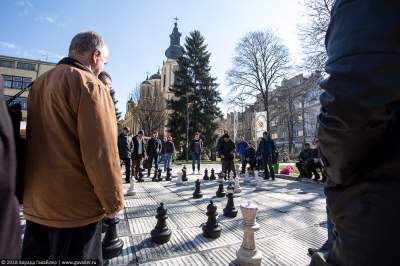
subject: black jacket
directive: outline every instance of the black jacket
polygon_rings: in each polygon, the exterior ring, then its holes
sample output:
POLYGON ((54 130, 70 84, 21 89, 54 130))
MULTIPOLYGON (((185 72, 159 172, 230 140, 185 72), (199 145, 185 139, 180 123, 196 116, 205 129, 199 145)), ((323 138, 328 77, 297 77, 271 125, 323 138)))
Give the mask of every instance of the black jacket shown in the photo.
POLYGON ((193 153, 197 152, 195 151, 195 147, 197 143, 198 143, 200 147, 200 153, 202 152, 203 146, 203 141, 200 139, 198 139, 198 140, 192 139, 190 147, 190 151, 193 153))
POLYGON ((130 135, 125 136, 122 132, 118 137, 118 147, 119 155, 121 159, 126 159, 131 158, 131 153, 133 149, 133 145, 132 138, 130 135))
POLYGON ((222 141, 219 148, 219 153, 221 156, 222 160, 230 160, 234 159, 235 144, 234 143, 232 140, 227 141, 229 142, 222 141), (222 157, 223 155, 223 159, 222 157))
POLYGON ((159 154, 160 154, 162 148, 162 144, 160 139, 151 138, 148 142, 147 145, 147 155, 150 156, 155 156, 159 154))
MULTIPOLYGON (((132 139, 133 143, 133 148, 131 156, 133 160, 137 158, 139 154, 138 155, 139 139, 137 135, 132 139)), ((144 158, 147 154, 146 152, 146 148, 145 143, 143 137, 141 140, 142 147, 142 151, 143 151, 142 155, 144 158)))
POLYGON ((385 1, 367 0, 337 0, 332 13, 332 18, 326 38, 328 57, 326 68, 328 76, 320 85, 324 91, 320 98, 322 107, 319 119, 319 129, 320 151, 328 176, 326 189, 327 201, 332 220, 335 225, 336 239, 328 260, 331 265, 398 265, 398 241, 400 237, 399 221, 400 191, 399 169, 400 161, 400 80, 400 1, 390 0, 385 1))
POLYGON ((304 149, 300 152, 299 157, 299 161, 301 162, 305 162, 310 159, 314 158, 314 150, 310 148, 311 149, 304 149))
POLYGON ((246 150, 246 152, 245 157, 251 159, 256 159, 256 152, 255 148, 249 147, 246 150))
POLYGON ((175 153, 175 147, 173 142, 171 141, 166 141, 164 145, 164 153, 168 154, 172 154, 175 153))

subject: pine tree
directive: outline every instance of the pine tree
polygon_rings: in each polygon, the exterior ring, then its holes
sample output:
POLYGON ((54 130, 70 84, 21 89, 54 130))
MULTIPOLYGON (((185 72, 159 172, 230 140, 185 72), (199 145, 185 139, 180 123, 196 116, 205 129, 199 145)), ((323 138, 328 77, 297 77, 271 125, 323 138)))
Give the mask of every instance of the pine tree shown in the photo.
POLYGON ((217 128, 216 118, 221 117, 221 112, 217 105, 221 100, 220 94, 217 90, 216 78, 211 76, 210 58, 211 53, 207 51, 207 46, 204 42, 204 38, 199 31, 193 31, 185 40, 185 54, 177 60, 178 64, 178 69, 175 75, 176 78, 174 86, 170 91, 175 95, 168 102, 168 108, 173 111, 168 120, 168 125, 171 135, 176 139, 176 143, 184 147, 186 153, 186 143, 187 113, 189 113, 189 144, 195 132, 200 132, 204 143, 204 147, 211 149, 214 145, 217 137, 214 132, 217 128))
POLYGON ((115 107, 115 110, 117 122, 121 119, 121 112, 119 112, 117 106, 118 100, 115 99, 115 92, 112 88, 110 91, 110 94, 114 103, 115 107))

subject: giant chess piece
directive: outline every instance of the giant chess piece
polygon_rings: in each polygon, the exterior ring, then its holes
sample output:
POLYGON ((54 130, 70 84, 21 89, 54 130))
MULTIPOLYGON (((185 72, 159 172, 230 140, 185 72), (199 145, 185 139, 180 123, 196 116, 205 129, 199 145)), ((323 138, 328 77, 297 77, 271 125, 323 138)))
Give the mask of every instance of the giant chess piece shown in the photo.
POLYGON ((124 244, 122 240, 118 238, 117 232, 116 230, 116 226, 119 222, 118 218, 111 219, 107 218, 105 218, 105 222, 108 226, 102 243, 102 250, 103 258, 106 259, 111 259, 118 256, 122 251, 122 249, 124 244))
POLYGON ((171 175, 172 177, 171 171, 172 169, 171 168, 167 168, 167 171, 165 180, 167 181, 171 181, 171 175))
POLYGON ((181 185, 183 181, 182 182, 182 178, 183 172, 178 172, 176 181, 176 185, 181 185))
POLYGON ((102 223, 102 233, 103 233, 107 232, 108 224, 106 221, 107 218, 103 218, 102 223))
POLYGON ((187 170, 185 165, 182 170, 182 180, 183 182, 187 182, 188 181, 187 174, 187 170))
POLYGON ((220 175, 219 178, 218 183, 219 181, 218 191, 217 189, 216 196, 219 197, 225 197, 226 194, 224 190, 224 181, 222 177, 222 175, 220 175))
POLYGON ((162 181, 163 177, 162 179, 162 170, 160 169, 158 169, 157 177, 157 181, 162 181))
POLYGON ((212 167, 211 171, 210 180, 216 180, 215 171, 212 167))
POLYGON ((256 221, 256 215, 258 210, 257 205, 249 201, 247 203, 243 203, 240 207, 242 213, 243 219, 242 227, 244 234, 242 245, 236 253, 237 259, 237 263, 241 266, 256 266, 261 265, 262 253, 258 250, 256 248, 255 238, 254 233, 259 230, 259 226, 256 221))
POLYGON ((203 196, 202 192, 201 194, 201 189, 200 187, 201 183, 199 179, 198 178, 195 182, 195 190, 193 194, 193 198, 202 198, 203 196))
POLYGON ((204 174, 203 180, 210 180, 210 179, 208 175, 208 169, 205 169, 204 174))
POLYGON ((241 193, 242 191, 240 184, 240 177, 238 174, 234 180, 234 193, 241 193))
POLYGON ((255 175, 256 185, 255 191, 259 191, 263 190, 263 177, 259 176, 258 171, 255 171, 255 175))
POLYGON ((228 198, 226 207, 223 209, 223 213, 225 217, 233 218, 237 216, 238 211, 235 206, 234 203, 233 196, 234 192, 234 188, 232 182, 230 182, 227 188, 227 196, 228 198))
POLYGON ((158 244, 163 244, 169 241, 171 236, 171 232, 168 227, 166 223, 167 215, 167 211, 164 207, 164 203, 160 203, 160 205, 157 209, 157 213, 156 217, 157 219, 157 223, 155 227, 151 232, 151 237, 152 241, 158 244))
POLYGON ((132 178, 131 176, 130 186, 128 190, 127 191, 126 195, 129 196, 134 196, 136 195, 135 184, 135 178, 132 178))
POLYGON ((213 204, 213 203, 212 199, 207 207, 207 211, 206 215, 208 216, 208 220, 207 221, 202 227, 204 237, 216 239, 216 238, 220 237, 222 228, 220 227, 216 218, 218 214, 217 211, 217 206, 213 204))

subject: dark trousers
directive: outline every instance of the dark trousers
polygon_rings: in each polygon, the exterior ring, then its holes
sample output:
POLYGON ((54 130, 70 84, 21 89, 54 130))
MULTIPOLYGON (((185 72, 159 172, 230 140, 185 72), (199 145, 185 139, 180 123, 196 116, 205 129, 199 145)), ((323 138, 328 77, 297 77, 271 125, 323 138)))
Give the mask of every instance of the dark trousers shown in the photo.
POLYGON ((311 174, 310 173, 306 167, 306 163, 304 161, 300 161, 295 164, 300 174, 299 177, 304 178, 311 178, 311 174))
POLYGON ((267 178, 272 177, 270 178, 275 179, 275 175, 272 163, 272 159, 269 155, 268 157, 264 157, 263 160, 264 174, 264 178, 267 178))
POLYGON ((254 171, 256 167, 257 162, 256 158, 248 158, 243 161, 242 162, 242 173, 245 173, 247 165, 248 163, 250 167, 250 171, 254 171))
POLYGON ((131 168, 131 159, 129 158, 123 158, 122 160, 124 161, 125 167, 125 179, 126 183, 129 183, 130 182, 131 168))
POLYGON ((141 154, 139 154, 133 158, 132 161, 132 168, 133 176, 137 179, 140 173, 140 169, 143 159, 143 155, 141 154))
POLYGON ((233 173, 235 177, 236 175, 233 159, 223 159, 221 160, 222 166, 222 172, 225 173, 226 177, 230 174, 231 170, 233 173))
POLYGON ((54 228, 41 225, 27 220, 22 249, 22 260, 45 260, 49 259, 60 260, 73 260, 96 259, 102 264, 101 225, 101 221, 80 227, 72 228, 54 228))
POLYGON ((194 173, 196 164, 197 161, 197 170, 200 171, 200 160, 201 158, 200 153, 196 153, 194 151, 192 154, 192 170, 194 173))
POLYGON ((154 167, 156 172, 158 169, 159 155, 157 154, 155 154, 148 157, 148 175, 150 176, 151 169, 153 164, 153 160, 154 162, 154 167))

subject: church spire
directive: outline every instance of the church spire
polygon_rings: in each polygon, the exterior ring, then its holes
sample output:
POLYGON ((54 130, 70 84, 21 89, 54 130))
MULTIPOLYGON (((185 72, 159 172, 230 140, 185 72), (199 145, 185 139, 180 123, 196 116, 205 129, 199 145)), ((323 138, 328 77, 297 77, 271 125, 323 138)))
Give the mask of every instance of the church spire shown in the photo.
POLYGON ((168 49, 166 50, 165 54, 167 58, 173 59, 177 60, 176 59, 183 55, 184 51, 183 47, 180 44, 180 38, 182 34, 180 33, 178 29, 177 22, 179 20, 177 17, 173 20, 175 20, 174 27, 172 32, 170 35, 170 45, 168 49))

